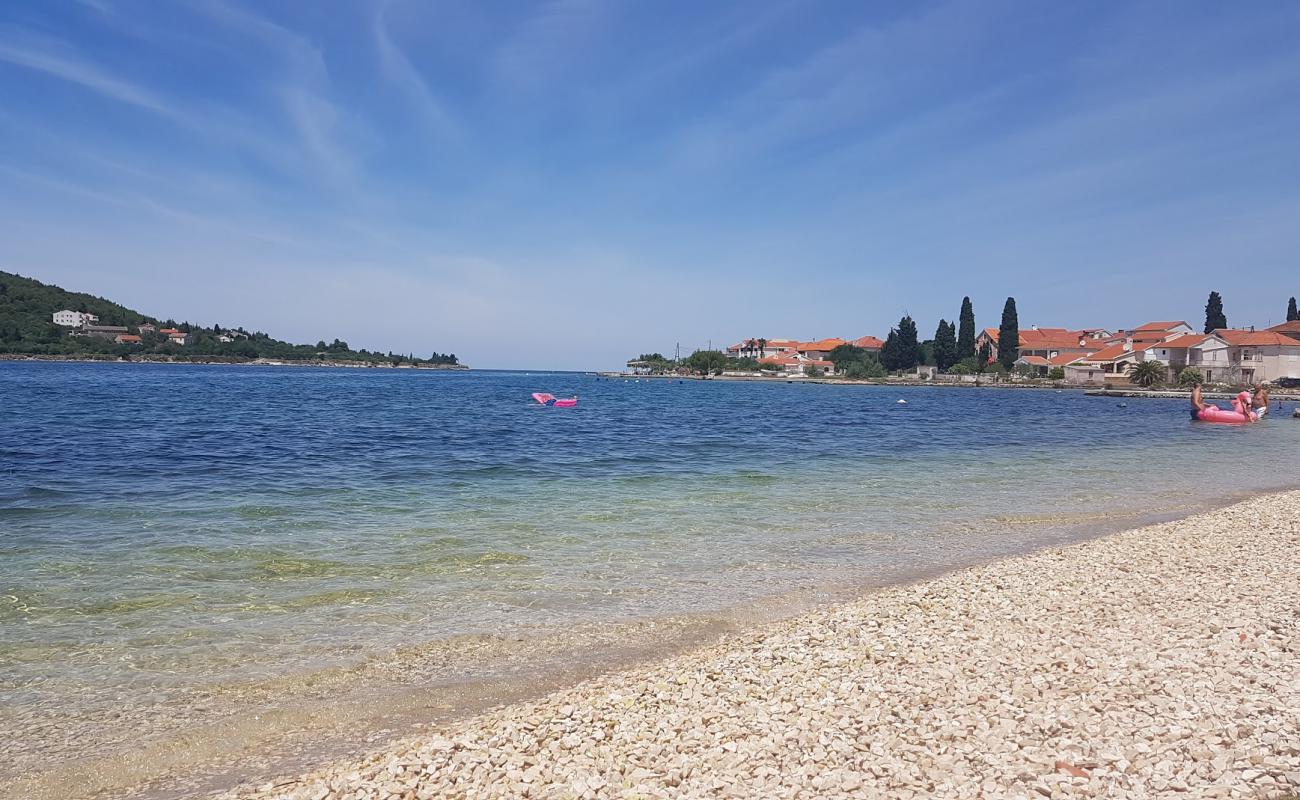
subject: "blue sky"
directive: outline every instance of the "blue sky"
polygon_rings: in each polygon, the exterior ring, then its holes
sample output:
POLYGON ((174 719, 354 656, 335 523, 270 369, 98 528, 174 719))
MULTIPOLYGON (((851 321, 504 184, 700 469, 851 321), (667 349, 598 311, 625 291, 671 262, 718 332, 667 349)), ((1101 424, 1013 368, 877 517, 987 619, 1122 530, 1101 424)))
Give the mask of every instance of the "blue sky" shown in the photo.
POLYGON ((0 17, 0 268, 109 297, 151 314, 256 328, 299 342, 340 336, 359 348, 455 352, 476 367, 609 368, 640 352, 725 344, 747 337, 881 336, 907 311, 927 336, 971 294, 980 325, 995 325, 1006 295, 1016 296, 1022 324, 1121 327, 1155 319, 1201 321, 1207 292, 1220 290, 1231 325, 1278 323, 1300 279, 1300 3, 700 2, 581 0, 525 3, 9 0, 0 17))

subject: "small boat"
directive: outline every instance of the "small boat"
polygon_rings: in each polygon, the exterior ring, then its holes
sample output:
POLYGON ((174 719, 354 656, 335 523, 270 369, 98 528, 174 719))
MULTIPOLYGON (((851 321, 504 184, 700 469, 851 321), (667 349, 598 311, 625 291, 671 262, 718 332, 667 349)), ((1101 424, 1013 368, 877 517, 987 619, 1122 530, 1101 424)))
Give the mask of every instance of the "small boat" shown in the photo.
POLYGON ((578 400, 577 396, 570 398, 563 398, 555 399, 552 406, 559 408, 563 408, 576 407, 578 400))

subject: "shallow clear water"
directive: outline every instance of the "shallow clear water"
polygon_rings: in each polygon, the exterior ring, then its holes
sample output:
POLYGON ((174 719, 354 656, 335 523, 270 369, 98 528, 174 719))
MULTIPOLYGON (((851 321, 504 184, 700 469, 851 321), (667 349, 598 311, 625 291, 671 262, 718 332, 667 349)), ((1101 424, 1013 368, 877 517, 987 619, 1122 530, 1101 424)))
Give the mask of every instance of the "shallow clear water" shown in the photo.
POLYGON ((44 715, 72 715, 97 703, 120 704, 188 687, 253 680, 338 664, 403 645, 460 635, 715 610, 774 594, 841 581, 874 582, 1060 540, 1121 520, 1198 508, 1237 492, 1295 485, 1300 425, 1279 413, 1265 424, 1243 428, 1189 423, 1184 401, 1092 399, 1077 392, 903 388, 761 383, 600 380, 582 375, 105 364, 0 363, 0 707, 10 715, 41 704, 44 715), (581 397, 576 409, 539 408, 528 397, 534 390, 581 397))

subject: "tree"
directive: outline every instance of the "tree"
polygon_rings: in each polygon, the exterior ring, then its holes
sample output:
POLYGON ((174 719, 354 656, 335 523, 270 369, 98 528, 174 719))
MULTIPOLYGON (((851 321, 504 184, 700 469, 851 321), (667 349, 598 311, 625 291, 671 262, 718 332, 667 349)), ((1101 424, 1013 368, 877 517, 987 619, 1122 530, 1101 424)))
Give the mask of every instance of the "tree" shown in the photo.
POLYGON ((976 371, 983 374, 992 360, 992 350, 990 344, 986 341, 980 345, 977 357, 974 359, 976 371))
POLYGON ((1297 308, 1297 302, 1294 296, 1289 299, 1286 321, 1293 321, 1300 320, 1300 309, 1297 308))
POLYGON ((1131 381, 1143 387, 1149 387, 1162 382, 1167 374, 1165 365, 1157 361, 1143 361, 1130 366, 1129 375, 1131 381))
POLYGON ((756 341, 759 351, 759 359, 765 357, 765 351, 768 341, 766 338, 758 338, 756 341))
POLYGON ((1205 320, 1204 333, 1210 333, 1217 329, 1227 328, 1228 322, 1223 310, 1222 298, 1217 291, 1212 291, 1209 295, 1205 309, 1205 320))
POLYGON ((1199 385, 1204 381, 1202 373, 1197 369, 1193 367, 1186 367, 1179 372, 1178 381, 1179 385, 1187 387, 1199 385))
POLYGON ((1014 297, 1008 297, 1003 312, 999 332, 997 351, 997 360, 1009 371, 1019 356, 1019 340, 1018 317, 1014 297))
POLYGON ((901 318, 898 326, 891 330, 881 353, 881 361, 885 368, 892 371, 913 369, 921 360, 921 351, 915 323, 909 315, 901 318))
POLYGON ((959 361, 958 354, 958 345, 954 324, 941 319, 935 335, 934 343, 936 364, 941 371, 947 371, 959 361))
POLYGON ((933 339, 925 340, 920 343, 920 355, 921 353, 920 363, 927 366, 937 366, 936 349, 935 343, 933 339))
POLYGON ((959 361, 976 356, 975 338, 975 321, 972 303, 968 296, 963 298, 959 319, 960 327, 956 342, 956 360, 959 361))
POLYGON ((863 348, 848 343, 835 347, 826 357, 835 365, 836 371, 845 372, 851 364, 863 362, 870 357, 869 352, 863 348))
POLYGON ((723 369, 726 363, 726 355, 718 350, 696 350, 686 360, 685 365, 694 372, 701 374, 708 374, 723 369))

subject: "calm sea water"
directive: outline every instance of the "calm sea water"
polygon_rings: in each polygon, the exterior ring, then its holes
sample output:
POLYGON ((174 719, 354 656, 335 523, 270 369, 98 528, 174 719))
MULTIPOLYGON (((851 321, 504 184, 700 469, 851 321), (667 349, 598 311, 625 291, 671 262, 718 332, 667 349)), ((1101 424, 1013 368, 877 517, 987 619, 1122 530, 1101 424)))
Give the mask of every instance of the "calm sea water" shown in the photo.
POLYGON ((62 718, 190 688, 256 680, 350 662, 404 645, 481 632, 561 629, 567 625, 721 609, 773 594, 845 580, 872 582, 1078 536, 1081 531, 1218 502, 1237 492, 1295 485, 1300 423, 1281 416, 1247 429, 1189 423, 1183 401, 1093 399, 1080 393, 703 382, 603 380, 571 374, 0 363, 0 711, 16 727, 38 717, 56 734, 62 718), (539 408, 528 397, 534 390, 581 397, 576 409, 539 408))

